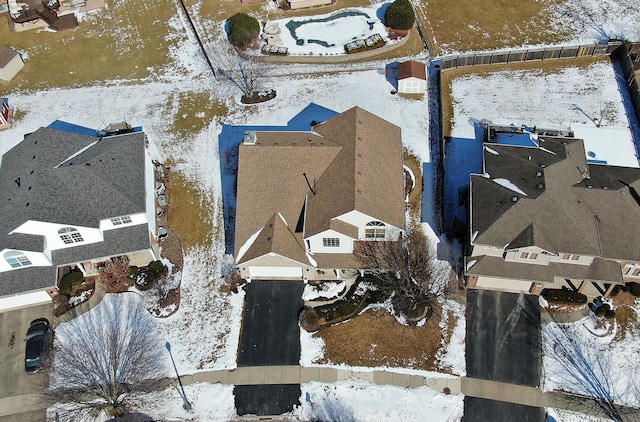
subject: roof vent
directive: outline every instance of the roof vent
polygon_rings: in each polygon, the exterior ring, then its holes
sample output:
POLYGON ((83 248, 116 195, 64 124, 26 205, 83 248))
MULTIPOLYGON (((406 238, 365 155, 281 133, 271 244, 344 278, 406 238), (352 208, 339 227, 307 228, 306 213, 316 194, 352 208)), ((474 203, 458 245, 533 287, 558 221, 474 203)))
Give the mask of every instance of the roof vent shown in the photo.
POLYGON ((542 172, 540 171, 539 170, 536 174, 537 177, 541 177, 542 176, 542 172))
POLYGON ((537 184, 537 188, 539 189, 543 189, 544 185, 541 183, 539 184, 537 184))
POLYGON ((512 198, 512 202, 517 202, 519 198, 517 196, 513 196, 512 198))
POLYGON ((243 142, 243 144, 250 145, 255 145, 256 143, 256 132, 250 131, 245 131, 243 142))

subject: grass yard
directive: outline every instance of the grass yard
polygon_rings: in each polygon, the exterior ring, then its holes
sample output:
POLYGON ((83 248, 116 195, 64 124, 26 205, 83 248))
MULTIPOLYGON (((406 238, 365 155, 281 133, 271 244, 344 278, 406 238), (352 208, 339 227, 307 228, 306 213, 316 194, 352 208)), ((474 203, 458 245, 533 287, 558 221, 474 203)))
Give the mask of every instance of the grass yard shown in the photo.
POLYGON ((436 51, 434 55, 454 51, 463 51, 494 49, 527 44, 556 43, 566 39, 569 34, 558 32, 557 27, 551 25, 548 15, 551 8, 561 3, 561 0, 524 0, 515 2, 510 0, 424 0, 418 8, 420 17, 431 33, 436 51))
POLYGON ((182 92, 176 92, 174 96, 168 99, 164 105, 167 115, 172 116, 171 123, 170 132, 178 138, 194 135, 200 132, 207 126, 217 117, 225 117, 228 113, 228 109, 227 105, 212 97, 210 92, 203 91, 199 92, 187 91, 182 92))
POLYGON ((421 327, 406 327, 397 322, 395 318, 382 308, 365 312, 353 319, 338 325, 324 329, 313 335, 322 338, 325 344, 324 359, 319 363, 343 364, 353 366, 362 366, 371 367, 380 366, 403 367, 426 370, 437 370, 436 355, 442 344, 443 332, 439 325, 440 321, 439 312, 434 312, 433 316, 421 327))
POLYGON ((217 216, 215 204, 212 203, 210 198, 205 197, 202 191, 193 183, 189 181, 179 172, 171 171, 169 181, 169 201, 168 222, 169 226, 179 238, 183 249, 185 253, 199 246, 210 246, 216 237, 221 235, 219 216, 217 216))
POLYGON ((530 62, 521 62, 505 64, 487 65, 459 68, 448 70, 441 72, 441 97, 443 113, 443 130, 444 136, 450 136, 451 134, 453 119, 453 100, 451 95, 452 89, 452 84, 455 79, 462 76, 473 74, 480 76, 488 76, 498 72, 507 70, 520 71, 539 69, 545 74, 550 74, 559 73, 564 67, 587 67, 597 62, 610 60, 608 56, 601 56, 597 57, 583 57, 575 59, 560 60, 550 60, 530 62))
POLYGON ((162 72, 166 66, 171 66, 170 49, 183 35, 169 26, 168 21, 177 11, 172 1, 146 2, 139 0, 126 0, 118 1, 108 0, 105 8, 87 16, 78 28, 59 32, 36 30, 17 32, 10 31, 6 20, 0 20, 0 44, 10 46, 27 53, 24 68, 12 82, 0 82, 0 89, 6 92, 15 89, 30 91, 60 87, 84 86, 114 81, 135 81, 162 72))

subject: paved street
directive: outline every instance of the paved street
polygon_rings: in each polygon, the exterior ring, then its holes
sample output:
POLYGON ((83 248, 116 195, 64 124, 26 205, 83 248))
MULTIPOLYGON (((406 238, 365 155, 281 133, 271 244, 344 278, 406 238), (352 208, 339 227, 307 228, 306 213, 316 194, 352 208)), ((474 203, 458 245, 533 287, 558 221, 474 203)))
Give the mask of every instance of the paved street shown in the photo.
POLYGON ((464 400, 464 415, 462 419, 463 422, 512 422, 516 421, 521 422, 543 422, 545 419, 545 409, 541 407, 535 407, 486 399, 470 397, 466 396, 464 400))

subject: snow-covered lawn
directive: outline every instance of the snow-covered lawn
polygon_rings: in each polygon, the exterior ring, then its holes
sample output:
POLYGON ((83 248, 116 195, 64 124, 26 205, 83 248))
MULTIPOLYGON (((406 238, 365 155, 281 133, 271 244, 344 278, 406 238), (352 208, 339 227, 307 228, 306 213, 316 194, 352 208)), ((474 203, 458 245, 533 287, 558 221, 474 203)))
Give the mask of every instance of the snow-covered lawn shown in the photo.
POLYGON ((637 357, 640 352, 640 334, 637 323, 640 312, 640 302, 637 298, 631 309, 632 319, 625 327, 615 320, 610 321, 592 314, 572 324, 558 324, 554 323, 544 324, 542 329, 543 341, 544 389, 548 391, 555 390, 565 390, 581 394, 602 396, 605 391, 618 403, 636 407, 640 406, 640 399, 636 377, 640 367, 637 357), (563 354, 563 350, 570 350, 569 359, 563 354))

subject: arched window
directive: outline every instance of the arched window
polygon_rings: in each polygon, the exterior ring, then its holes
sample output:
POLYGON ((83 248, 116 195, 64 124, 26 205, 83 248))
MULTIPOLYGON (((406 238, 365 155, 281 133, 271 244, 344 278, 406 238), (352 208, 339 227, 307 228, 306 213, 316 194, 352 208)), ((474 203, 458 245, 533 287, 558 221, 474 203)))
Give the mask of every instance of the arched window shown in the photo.
POLYGON ((365 229, 365 239, 384 239, 386 236, 386 229, 385 224, 379 221, 373 221, 366 224, 365 229))
POLYGON ((9 251, 4 254, 4 258, 7 262, 12 268, 18 268, 26 266, 33 265, 32 264, 25 254, 19 251, 9 251))
POLYGON ((71 244, 76 243, 83 242, 83 239, 81 235, 78 230, 72 227, 62 227, 58 232, 60 237, 65 244, 71 244))

